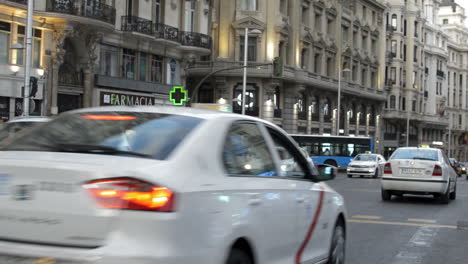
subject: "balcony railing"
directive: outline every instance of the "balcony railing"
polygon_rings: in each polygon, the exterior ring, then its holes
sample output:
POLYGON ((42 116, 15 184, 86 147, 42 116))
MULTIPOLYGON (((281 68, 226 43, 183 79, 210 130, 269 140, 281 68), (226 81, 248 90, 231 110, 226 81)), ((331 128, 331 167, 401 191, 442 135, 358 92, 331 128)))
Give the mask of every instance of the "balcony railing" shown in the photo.
POLYGON ((15 2, 21 4, 27 5, 27 1, 29 0, 8 0, 11 2, 15 2))
POLYGON ((179 40, 179 35, 180 33, 178 29, 174 27, 159 23, 155 23, 154 26, 154 32, 156 37, 159 38, 168 40, 176 42, 180 41, 179 40))
POLYGON ((437 70, 437 76, 440 77, 444 78, 445 74, 443 71, 439 70, 437 70))
POLYGON ((207 49, 211 49, 212 43, 211 37, 202 33, 179 31, 178 28, 167 25, 160 23, 154 23, 150 20, 134 16, 122 16, 121 20, 122 24, 121 30, 129 32, 136 32, 150 36, 153 36, 159 39, 163 39, 176 42, 180 42, 182 45, 198 47, 207 49))
POLYGON ((182 45, 198 47, 209 49, 211 48, 211 37, 207 35, 199 33, 193 32, 180 31, 180 41, 182 45))
POLYGON ((47 6, 46 10, 49 12, 55 12, 73 15, 86 17, 102 21, 111 24, 115 24, 116 11, 114 7, 102 3, 98 0, 83 0, 79 1, 71 0, 47 0, 47 6))
POLYGON ((122 28, 121 26, 122 31, 138 32, 139 33, 145 34, 151 36, 153 35, 153 24, 151 20, 145 19, 139 17, 133 16, 122 16, 121 20, 122 28))

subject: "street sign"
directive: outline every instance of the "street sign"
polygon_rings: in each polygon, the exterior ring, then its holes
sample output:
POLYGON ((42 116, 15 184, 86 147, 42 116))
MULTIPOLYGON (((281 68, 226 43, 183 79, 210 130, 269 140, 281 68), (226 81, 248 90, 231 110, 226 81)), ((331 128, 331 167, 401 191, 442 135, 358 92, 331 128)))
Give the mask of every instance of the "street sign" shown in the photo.
POLYGON ((184 88, 183 86, 174 86, 171 92, 170 93, 170 101, 176 106, 182 106, 187 100, 187 92, 184 88))

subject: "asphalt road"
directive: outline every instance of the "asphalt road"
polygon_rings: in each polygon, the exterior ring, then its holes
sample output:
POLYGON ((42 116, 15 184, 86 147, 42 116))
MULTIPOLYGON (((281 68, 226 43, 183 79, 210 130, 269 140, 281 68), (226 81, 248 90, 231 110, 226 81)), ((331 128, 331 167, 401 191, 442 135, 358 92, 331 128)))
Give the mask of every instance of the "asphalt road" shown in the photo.
POLYGON ((458 178, 457 189, 457 199, 445 205, 436 202, 429 196, 407 196, 400 198, 394 196, 391 202, 382 202, 380 191, 380 179, 362 178, 348 178, 342 173, 336 179, 328 184, 344 196, 347 205, 348 217, 347 264, 468 264, 468 182, 464 177, 458 178))

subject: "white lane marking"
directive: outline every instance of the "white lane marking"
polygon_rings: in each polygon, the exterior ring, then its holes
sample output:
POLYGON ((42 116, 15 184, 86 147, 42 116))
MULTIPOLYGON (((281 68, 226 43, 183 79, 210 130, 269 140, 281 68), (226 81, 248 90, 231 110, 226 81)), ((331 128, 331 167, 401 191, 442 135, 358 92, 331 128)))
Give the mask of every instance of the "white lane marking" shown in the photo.
POLYGON ((422 263, 423 259, 431 248, 439 229, 425 226, 426 227, 420 227, 418 230, 404 247, 394 258, 391 264, 416 264, 422 263))

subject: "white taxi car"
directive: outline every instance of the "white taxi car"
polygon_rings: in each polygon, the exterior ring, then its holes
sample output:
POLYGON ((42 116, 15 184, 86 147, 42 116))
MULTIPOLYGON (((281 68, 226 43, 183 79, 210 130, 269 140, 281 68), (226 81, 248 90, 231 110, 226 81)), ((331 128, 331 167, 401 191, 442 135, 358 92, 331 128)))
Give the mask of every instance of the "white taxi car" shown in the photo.
POLYGON ((239 115, 187 108, 157 107, 107 107, 79 110, 62 114, 54 120, 0 145, 0 263, 11 261, 15 263, 146 264, 163 263, 167 264, 202 263, 208 264, 313 263, 345 263, 346 216, 343 198, 323 182, 334 177, 336 171, 331 167, 322 166, 316 170, 284 131, 274 125, 256 118, 239 115), (288 153, 284 158, 293 158, 298 166, 285 166, 280 157, 279 149, 288 153))
POLYGON ((383 172, 383 167, 386 162, 385 158, 378 154, 359 154, 348 164, 347 171, 347 175, 350 179, 353 176, 361 176, 359 177, 367 176, 371 176, 375 178, 382 176, 383 172))
POLYGON ((386 201, 390 200, 392 195, 415 194, 432 195, 442 203, 448 203, 450 199, 453 200, 456 198, 457 180, 457 174, 451 166, 448 157, 442 150, 433 148, 426 148, 406 147, 404 148, 398 148, 392 155, 384 167, 384 174, 381 180, 382 184, 382 199, 386 201))

